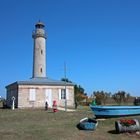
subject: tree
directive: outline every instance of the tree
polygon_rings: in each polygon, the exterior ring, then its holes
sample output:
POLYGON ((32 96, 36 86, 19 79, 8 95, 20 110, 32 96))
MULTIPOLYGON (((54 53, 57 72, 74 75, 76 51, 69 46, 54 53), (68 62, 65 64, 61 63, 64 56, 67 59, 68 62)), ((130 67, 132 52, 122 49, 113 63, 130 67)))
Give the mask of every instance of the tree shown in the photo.
POLYGON ((102 91, 95 91, 93 92, 93 96, 97 97, 96 98, 96 101, 97 105, 101 105, 104 104, 105 105, 108 98, 110 97, 111 93, 109 93, 102 91))
POLYGON ((121 104, 124 102, 127 102, 130 96, 130 94, 125 92, 126 91, 119 91, 112 96, 112 97, 115 101, 117 103, 120 105, 121 104))
MULTIPOLYGON (((87 98, 87 93, 83 92, 85 91, 84 88, 79 85, 75 84, 74 88, 74 92, 75 104, 77 105, 82 101, 87 98)), ((67 79, 63 78, 62 77, 61 81, 64 81, 72 83, 69 79, 65 78, 67 79)))
POLYGON ((75 85, 74 88, 75 102, 79 103, 78 104, 82 101, 87 98, 86 92, 85 94, 84 92, 84 88, 83 88, 79 85, 75 85))
POLYGON ((68 78, 62 78, 61 81, 72 83, 68 78))

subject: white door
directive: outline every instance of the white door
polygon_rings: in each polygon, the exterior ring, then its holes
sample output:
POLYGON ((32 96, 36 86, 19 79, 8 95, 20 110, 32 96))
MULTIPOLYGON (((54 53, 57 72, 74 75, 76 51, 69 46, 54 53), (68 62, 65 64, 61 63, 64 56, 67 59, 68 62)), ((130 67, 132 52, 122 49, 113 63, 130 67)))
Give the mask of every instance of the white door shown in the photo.
POLYGON ((47 101, 49 107, 52 107, 52 90, 50 89, 46 89, 45 93, 46 99, 45 101, 47 101))

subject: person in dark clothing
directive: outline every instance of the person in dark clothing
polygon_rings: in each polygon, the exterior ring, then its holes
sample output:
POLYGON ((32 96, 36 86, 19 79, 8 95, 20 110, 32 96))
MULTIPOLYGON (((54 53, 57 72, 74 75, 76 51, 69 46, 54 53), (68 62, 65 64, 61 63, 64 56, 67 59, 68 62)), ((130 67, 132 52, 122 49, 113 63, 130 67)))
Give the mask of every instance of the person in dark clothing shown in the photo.
POLYGON ((48 104, 46 100, 45 105, 45 110, 48 110, 48 104))

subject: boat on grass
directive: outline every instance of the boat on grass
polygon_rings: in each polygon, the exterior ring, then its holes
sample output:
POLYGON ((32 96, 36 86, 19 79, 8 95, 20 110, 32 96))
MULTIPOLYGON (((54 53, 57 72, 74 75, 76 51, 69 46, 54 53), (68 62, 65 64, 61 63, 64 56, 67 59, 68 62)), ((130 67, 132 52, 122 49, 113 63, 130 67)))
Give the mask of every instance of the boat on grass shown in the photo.
POLYGON ((90 118, 86 118, 88 117, 81 119, 79 125, 78 123, 78 128, 81 130, 95 130, 98 124, 98 121, 94 119, 90 118))
POLYGON ((95 105, 94 107, 94 105, 90 105, 90 107, 93 113, 96 117, 97 118, 105 118, 118 117, 131 116, 136 115, 140 115, 140 106, 99 106, 95 105))

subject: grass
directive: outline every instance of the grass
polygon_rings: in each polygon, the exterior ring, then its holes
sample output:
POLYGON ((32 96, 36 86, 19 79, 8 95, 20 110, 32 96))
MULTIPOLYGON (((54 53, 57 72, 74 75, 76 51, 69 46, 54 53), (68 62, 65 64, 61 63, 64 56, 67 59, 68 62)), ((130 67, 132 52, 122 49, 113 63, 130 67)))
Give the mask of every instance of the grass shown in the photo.
MULTIPOLYGON (((93 115, 89 109, 83 108, 80 107, 77 111, 73 112, 66 112, 60 111, 56 113, 53 113, 52 110, 44 111, 46 110, 21 110, 17 109, 13 111, 8 109, 0 109, 0 140, 94 140, 126 140, 138 140, 140 139, 140 135, 136 135, 136 133, 135 133, 129 134, 131 133, 116 134, 115 131, 114 122, 120 118, 116 118, 108 119, 103 121, 99 121, 98 128, 94 131, 85 131, 77 129, 76 125, 79 123, 79 120, 87 116, 89 117, 93 117, 93 115)), ((137 117, 128 117, 131 118, 136 118, 140 120, 140 116, 135 116, 137 117)))

